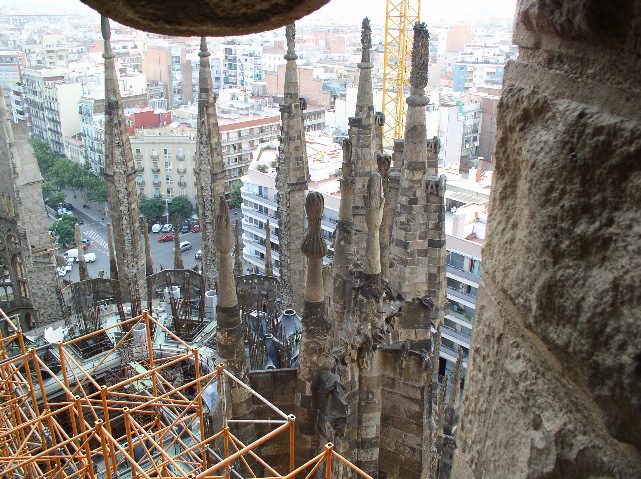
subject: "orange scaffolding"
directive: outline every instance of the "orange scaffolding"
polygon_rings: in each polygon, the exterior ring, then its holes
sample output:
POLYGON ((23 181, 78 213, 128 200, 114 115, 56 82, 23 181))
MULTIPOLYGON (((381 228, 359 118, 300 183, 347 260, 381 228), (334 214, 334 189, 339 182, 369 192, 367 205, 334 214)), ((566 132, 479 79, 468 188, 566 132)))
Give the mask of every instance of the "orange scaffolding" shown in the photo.
POLYGON ((363 477, 370 477, 334 451, 330 443, 323 452, 297 469, 294 464, 295 417, 284 413, 220 365, 210 371, 201 363, 198 350, 188 345, 145 312, 140 316, 81 337, 59 343, 52 350, 60 364, 52 369, 39 355, 43 349, 26 349, 24 336, 0 309, 0 320, 7 334, 0 334, 0 476, 21 479, 121 478, 150 479, 179 478, 202 479, 206 478, 259 477, 253 469, 264 471, 269 478, 292 479, 299 475, 309 478, 324 464, 327 479, 341 467, 348 467, 363 477), (244 388, 273 412, 273 418, 251 420, 228 417, 227 397, 230 384, 244 388), (86 363, 77 357, 72 346, 113 329, 122 332, 112 349, 86 363), (256 448, 281 434, 288 438, 289 470, 284 474, 278 472, 259 456, 256 448), (267 425, 272 430, 246 446, 231 432, 229 424, 252 423, 267 425), (108 367, 122 363, 123 359, 136 361, 137 368, 123 378, 108 384, 108 367), (154 351, 151 331, 161 328, 174 344, 170 353, 154 351), (214 391, 218 394, 215 410, 210 412, 220 418, 221 431, 213 433, 211 418, 206 421, 204 404, 214 391), (177 386, 166 379, 172 369, 189 365, 194 375, 177 386), (128 348, 135 348, 126 355, 122 350, 128 348))

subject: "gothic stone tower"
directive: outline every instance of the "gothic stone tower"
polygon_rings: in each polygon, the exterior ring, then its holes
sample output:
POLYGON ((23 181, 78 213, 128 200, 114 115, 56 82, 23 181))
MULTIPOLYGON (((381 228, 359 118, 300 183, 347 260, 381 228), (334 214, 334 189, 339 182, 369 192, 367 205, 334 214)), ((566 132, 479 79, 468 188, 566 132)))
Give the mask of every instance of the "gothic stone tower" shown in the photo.
POLYGON ((107 182, 115 245, 119 279, 124 287, 123 296, 131 301, 132 314, 141 314, 141 298, 146 297, 145 260, 142 250, 142 242, 139 221, 137 190, 135 183, 137 176, 133 155, 125 123, 115 66, 115 57, 110 44, 110 31, 108 19, 102 16, 102 33, 104 41, 105 75, 105 98, 106 102, 105 119, 105 164, 104 175, 107 182))
POLYGON ((304 101, 299 98, 299 91, 296 64, 295 43, 295 25, 286 26, 287 54, 283 57, 287 60, 283 102, 280 106, 282 123, 276 182, 278 193, 280 272, 281 282, 281 297, 285 307, 291 306, 300 311, 303 305, 303 293, 300 285, 304 284, 306 264, 305 257, 299 247, 299 242, 305 231, 305 194, 309 176, 302 113, 304 101))
POLYGON ((26 330, 63 319, 62 308, 58 295, 60 288, 54 257, 55 251, 48 231, 41 186, 43 180, 35 158, 26 126, 22 124, 11 125, 4 102, 0 102, 0 256, 4 261, 3 269, 8 270, 8 275, 2 277, 0 284, 1 299, 0 306, 7 315, 19 314, 22 328, 26 330))
POLYGON ((216 249, 216 210, 219 196, 224 194, 224 182, 225 172, 220 141, 220 136, 216 112, 216 97, 213 90, 209 56, 206 39, 202 37, 201 41, 199 81, 198 114, 196 161, 195 169, 201 229, 202 247, 202 260, 203 272, 207 289, 214 289, 218 276, 219 265, 216 249))

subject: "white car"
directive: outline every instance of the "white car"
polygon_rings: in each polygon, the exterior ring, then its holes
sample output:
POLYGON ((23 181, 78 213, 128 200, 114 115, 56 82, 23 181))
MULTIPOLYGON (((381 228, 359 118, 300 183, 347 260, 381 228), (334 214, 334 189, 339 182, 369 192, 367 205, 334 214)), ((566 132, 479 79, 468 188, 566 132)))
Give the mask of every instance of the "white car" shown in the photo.
POLYGON ((85 253, 85 261, 88 263, 92 263, 96 261, 96 253, 85 253))
POLYGON ((71 272, 71 267, 69 266, 65 266, 67 267, 61 267, 57 268, 59 276, 62 277, 64 277, 70 270, 71 272))
POLYGON ((173 232, 173 225, 168 223, 164 225, 163 224, 161 231, 164 233, 173 232))
POLYGON ((158 233, 161 231, 162 227, 162 225, 157 223, 151 226, 153 227, 151 229, 152 233, 158 233))

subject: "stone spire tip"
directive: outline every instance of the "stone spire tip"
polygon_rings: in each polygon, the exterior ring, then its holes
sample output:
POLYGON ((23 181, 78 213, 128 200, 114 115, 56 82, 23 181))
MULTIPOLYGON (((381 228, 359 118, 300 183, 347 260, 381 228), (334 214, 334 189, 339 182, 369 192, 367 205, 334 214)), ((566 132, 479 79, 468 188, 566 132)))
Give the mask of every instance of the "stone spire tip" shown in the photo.
POLYGON ((370 22, 368 18, 369 17, 365 17, 362 22, 362 28, 361 41, 363 49, 370 49, 372 44, 371 39, 371 31, 370 22))
POLYGON ((296 60, 298 57, 295 52, 295 39, 296 31, 295 24, 293 23, 286 26, 286 32, 287 52, 284 58, 287 60, 296 60))
POLYGON ((101 31, 103 39, 106 41, 110 40, 111 36, 110 26, 108 17, 102 16, 101 17, 101 31))
POLYGON ((199 57, 207 57, 211 55, 208 50, 207 41, 206 37, 202 36, 204 37, 201 37, 200 48, 199 57))
POLYGON ((412 66, 410 76, 410 83, 412 88, 417 89, 423 89, 427 86, 428 74, 429 48, 429 33, 425 22, 417 22, 414 27, 414 37, 411 61, 412 66))
POLYGON ((324 210, 324 199, 321 193, 312 190, 306 197, 305 206, 308 218, 308 230, 301 248, 302 253, 309 259, 314 260, 322 259, 328 251, 323 236, 321 226, 321 221, 324 210))

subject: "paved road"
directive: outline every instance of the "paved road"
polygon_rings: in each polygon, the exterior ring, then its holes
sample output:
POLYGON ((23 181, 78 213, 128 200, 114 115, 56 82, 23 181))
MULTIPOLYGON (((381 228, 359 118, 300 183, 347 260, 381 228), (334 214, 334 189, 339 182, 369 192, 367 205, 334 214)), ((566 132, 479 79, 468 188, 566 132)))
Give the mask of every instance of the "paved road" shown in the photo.
MULTIPOLYGON (((106 223, 110 219, 99 213, 98 206, 93 205, 88 209, 82 208, 82 199, 69 199, 72 195, 68 193, 67 200, 75 206, 74 214, 83 219, 84 223, 81 227, 82 236, 91 240, 91 244, 85 253, 96 253, 97 258, 95 262, 87 264, 90 276, 95 278, 101 270, 105 270, 105 277, 109 277, 109 268, 108 249, 106 239, 106 223)), ((149 232, 152 257, 155 271, 160 271, 160 264, 167 268, 173 268, 174 256, 174 241, 158 243, 159 234, 149 232)), ((180 235, 180 241, 189 241, 192 245, 192 249, 182 252, 184 266, 189 269, 196 264, 202 263, 194 258, 195 254, 201 247, 201 240, 200 233, 187 233, 180 235)), ((75 281, 79 281, 79 268, 75 263, 71 272, 63 278, 75 281)), ((232 223, 241 218, 240 209, 231 210, 231 217, 232 223)), ((141 237, 144 252, 144 240, 141 233, 141 237)))

